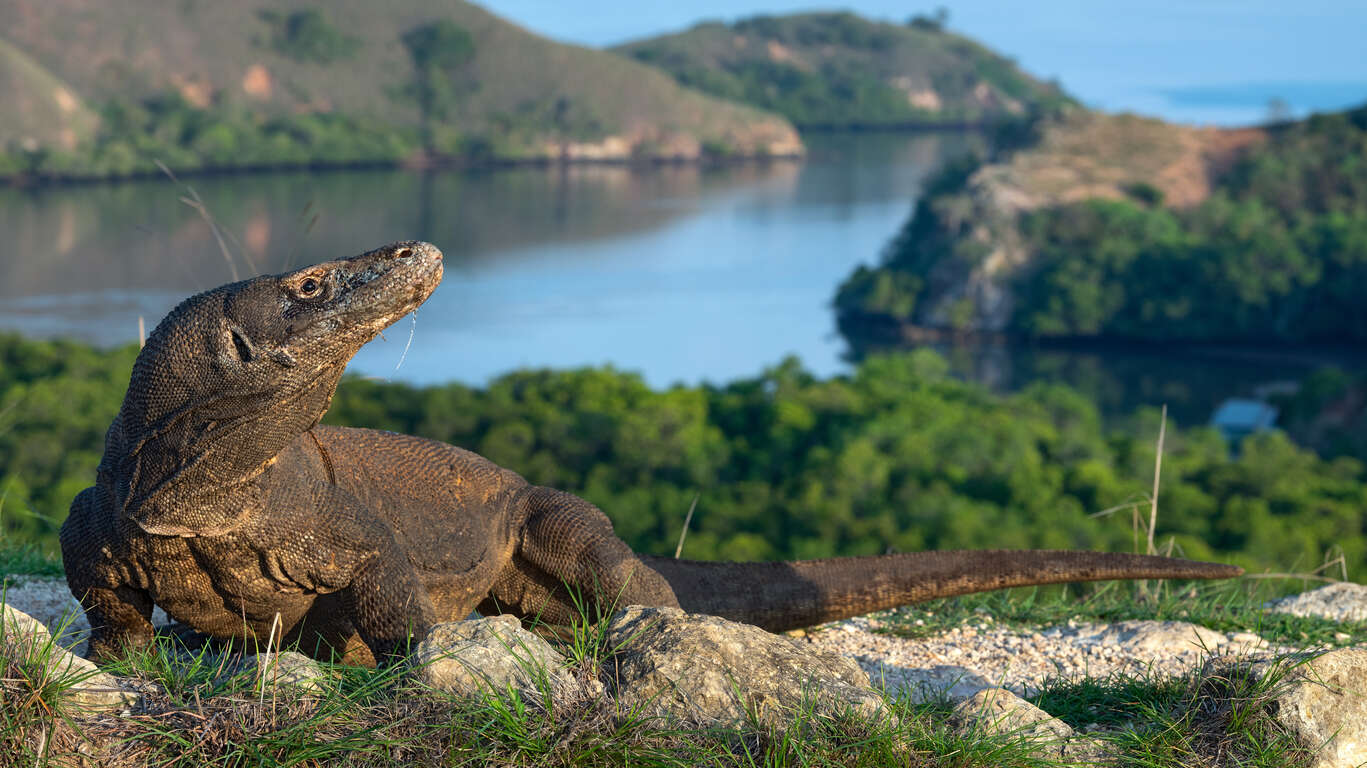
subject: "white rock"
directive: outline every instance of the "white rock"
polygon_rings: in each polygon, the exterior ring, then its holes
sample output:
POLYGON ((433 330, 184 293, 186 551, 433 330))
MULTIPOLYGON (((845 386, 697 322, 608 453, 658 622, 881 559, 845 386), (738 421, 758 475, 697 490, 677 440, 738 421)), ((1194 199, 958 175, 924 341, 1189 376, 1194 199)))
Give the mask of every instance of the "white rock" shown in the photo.
POLYGON ((1008 690, 1000 688, 990 688, 980 691, 957 705, 953 713, 961 733, 970 734, 1012 735, 1035 741, 1058 744, 1058 750, 1062 750, 1064 742, 1074 734, 1071 727, 1008 690))
POLYGON ((102 671, 91 662, 72 653, 54 642, 46 626, 16 608, 4 605, 0 614, 0 654, 15 662, 28 678, 39 686, 62 681, 62 699, 75 707, 95 711, 123 709, 137 703, 137 694, 121 685, 115 677, 102 671))
POLYGON ((1136 657, 1155 658, 1186 652, 1215 649, 1227 643, 1228 639, 1221 633, 1188 622, 1132 620, 1104 626, 1093 626, 1079 629, 1079 639, 1110 646, 1117 646, 1136 657))
POLYGON ((1338 582, 1304 593, 1267 602, 1264 606, 1267 611, 1303 616, 1319 617, 1341 622, 1367 620, 1367 586, 1348 582, 1338 582))
POLYGON ((303 695, 321 695, 327 692, 329 676, 315 660, 291 650, 277 653, 259 653, 243 660, 242 670, 257 676, 258 681, 263 678, 268 686, 288 687, 303 695))
POLYGON ((564 667, 564 660, 545 640, 523 628, 516 617, 507 615, 434 625, 414 654, 418 679, 435 689, 466 696, 481 691, 502 693, 511 688, 520 692, 529 700, 537 700, 543 682, 549 685, 553 696, 576 687, 573 678, 564 667))
POLYGON ((869 687, 869 678, 853 660, 766 632, 758 627, 711 616, 689 614, 679 609, 631 606, 615 615, 607 629, 609 646, 619 648, 613 663, 615 678, 614 691, 619 707, 648 717, 687 723, 738 722, 752 718, 779 728, 790 724, 795 710, 809 703, 820 713, 833 713, 850 708, 869 717, 885 712, 884 698, 869 687))
MULTIPOLYGON (((1325 653, 1289 670, 1286 680, 1290 684, 1275 700, 1275 716, 1307 749, 1317 750, 1311 768, 1346 768, 1359 766, 1367 761, 1367 649, 1341 649, 1325 653)), ((1251 666, 1252 675, 1259 678, 1278 668, 1285 670, 1288 660, 1257 662, 1251 666)))

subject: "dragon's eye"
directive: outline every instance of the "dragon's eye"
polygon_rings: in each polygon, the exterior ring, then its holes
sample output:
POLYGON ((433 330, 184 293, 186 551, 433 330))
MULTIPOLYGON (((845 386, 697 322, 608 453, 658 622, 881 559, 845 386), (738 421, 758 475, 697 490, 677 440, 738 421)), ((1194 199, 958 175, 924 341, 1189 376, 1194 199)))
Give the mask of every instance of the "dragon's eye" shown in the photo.
POLYGON ((320 282, 314 278, 310 277, 304 280, 299 286, 299 292, 302 297, 310 297, 317 294, 321 287, 320 282))

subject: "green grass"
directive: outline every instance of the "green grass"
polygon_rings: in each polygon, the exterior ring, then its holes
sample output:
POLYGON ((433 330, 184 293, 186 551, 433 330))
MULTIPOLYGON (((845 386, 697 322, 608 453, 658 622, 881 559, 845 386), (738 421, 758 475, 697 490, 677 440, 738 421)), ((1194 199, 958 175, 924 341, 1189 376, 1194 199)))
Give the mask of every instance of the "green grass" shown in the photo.
MULTIPOLYGON (((1326 619, 1265 612, 1261 604, 1286 592, 1278 582, 1246 579, 1179 586, 1163 584, 1146 593, 1134 583, 1112 582, 1079 593, 1076 589, 1040 587, 1008 590, 928 602, 881 614, 879 632, 904 637, 927 637, 968 623, 981 624, 987 616, 995 624, 1021 628, 1057 626, 1071 621, 1109 623, 1131 620, 1185 621, 1221 632, 1255 632, 1272 643, 1299 646, 1341 646, 1367 643, 1367 622, 1340 623, 1326 619)), ((1293 592, 1318 586, 1298 581, 1293 592)))
POLYGON ((59 556, 32 543, 19 543, 8 541, 0 541, 0 576, 13 575, 21 575, 45 577, 61 577, 65 573, 59 556))
POLYGON ((1108 678, 1049 682, 1031 701, 1079 731, 1089 733, 1120 765, 1159 768, 1189 768, 1193 766, 1233 765, 1263 768, 1284 768, 1309 764, 1310 754, 1273 719, 1273 700, 1286 683, 1287 675, 1304 660, 1283 662, 1261 680, 1219 670, 1201 670, 1183 678, 1162 679, 1119 674, 1108 678))

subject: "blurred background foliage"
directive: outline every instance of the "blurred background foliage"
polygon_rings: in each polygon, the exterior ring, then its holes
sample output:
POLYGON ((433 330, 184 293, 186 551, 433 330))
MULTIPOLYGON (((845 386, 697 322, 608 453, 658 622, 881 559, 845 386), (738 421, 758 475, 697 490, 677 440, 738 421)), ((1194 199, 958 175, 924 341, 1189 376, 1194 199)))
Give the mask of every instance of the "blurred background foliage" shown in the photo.
MULTIPOLYGON (((510 372, 482 388, 453 384, 428 387, 346 378, 325 422, 412 433, 472 449, 536 482, 578 493, 601 507, 633 549, 658 554, 671 553, 694 495, 699 499, 683 555, 699 559, 763 560, 957 548, 1062 547, 1129 551, 1136 546, 1132 512, 1147 517, 1160 413, 1143 408, 1108 431, 1087 399, 1061 385, 1038 385, 1008 397, 950 377, 942 357, 923 351, 867 358, 851 375, 818 380, 791 358, 753 377, 719 385, 651 390, 637 375, 606 368, 510 372)), ((1347 454, 1327 460, 1273 431, 1246 438, 1235 453, 1213 429, 1168 423, 1156 541, 1188 556, 1230 560, 1257 570, 1311 570, 1334 548, 1342 548, 1353 577, 1367 550, 1361 510, 1367 506, 1367 468, 1347 454)), ((93 481, 103 435, 122 398, 136 349, 102 352, 72 343, 30 341, 8 335, 0 339, 0 520, 6 541, 51 547, 72 496, 93 481)))

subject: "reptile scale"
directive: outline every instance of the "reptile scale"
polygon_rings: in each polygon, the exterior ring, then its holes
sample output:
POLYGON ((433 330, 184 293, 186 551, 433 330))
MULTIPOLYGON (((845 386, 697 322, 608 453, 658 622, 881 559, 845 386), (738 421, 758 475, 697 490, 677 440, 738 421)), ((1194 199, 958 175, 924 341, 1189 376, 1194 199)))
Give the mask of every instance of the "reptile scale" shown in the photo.
POLYGON ((550 626, 566 626, 581 615, 576 594, 592 615, 616 605, 677 606, 782 631, 924 600, 1014 586, 1109 579, 1232 577, 1242 572, 1237 567, 1159 557, 1078 551, 944 551, 773 563, 709 563, 638 555, 614 534, 609 519, 591 504, 566 492, 537 486, 473 453, 431 440, 376 430, 320 426, 346 365, 363 344, 425 301, 442 279, 442 254, 432 245, 411 240, 292 272, 233 283, 185 300, 158 325, 137 358, 120 412, 109 429, 95 484, 77 495, 60 535, 68 584, 85 609, 92 627, 90 654, 99 662, 152 640, 152 605, 202 634, 266 642, 270 633, 317 656, 362 664, 394 662, 435 623, 462 619, 472 611, 509 613, 550 626))

